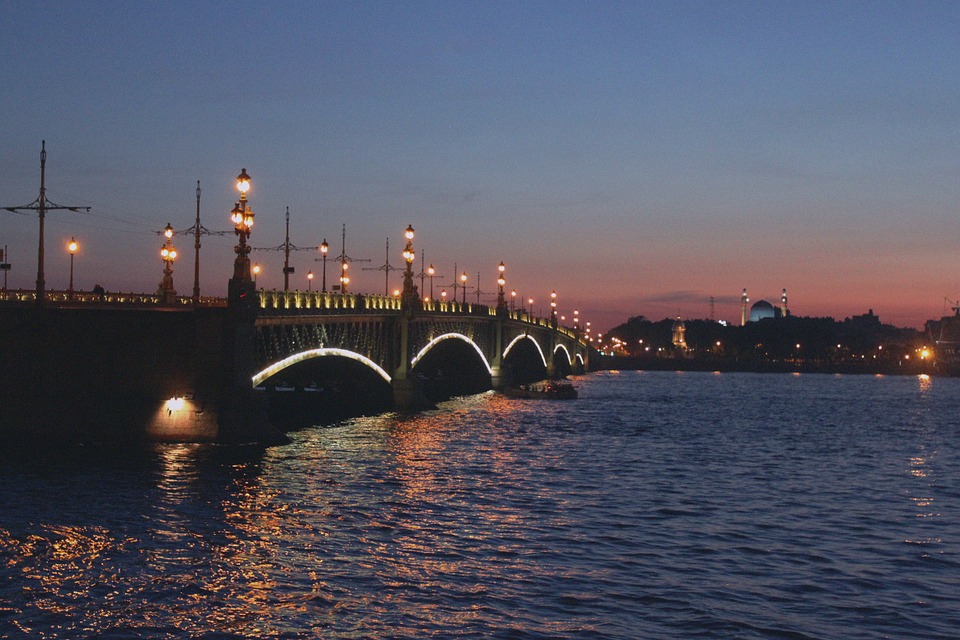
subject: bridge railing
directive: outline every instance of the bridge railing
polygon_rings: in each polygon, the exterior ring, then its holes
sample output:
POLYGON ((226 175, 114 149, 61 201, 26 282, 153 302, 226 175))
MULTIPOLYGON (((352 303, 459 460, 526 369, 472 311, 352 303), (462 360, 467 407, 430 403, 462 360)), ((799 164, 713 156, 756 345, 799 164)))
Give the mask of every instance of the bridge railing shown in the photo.
MULTIPOLYGON (((162 295, 128 292, 108 292, 46 290, 44 294, 44 303, 53 306, 79 306, 98 305, 150 307, 157 306, 171 306, 165 305, 162 295)), ((35 303, 37 299, 36 290, 15 289, 0 292, 0 301, 16 303, 35 303)), ((199 302, 200 306, 225 306, 227 302, 225 298, 210 296, 201 296, 199 302)), ((193 306, 193 299, 188 296, 174 297, 173 307, 193 306)))

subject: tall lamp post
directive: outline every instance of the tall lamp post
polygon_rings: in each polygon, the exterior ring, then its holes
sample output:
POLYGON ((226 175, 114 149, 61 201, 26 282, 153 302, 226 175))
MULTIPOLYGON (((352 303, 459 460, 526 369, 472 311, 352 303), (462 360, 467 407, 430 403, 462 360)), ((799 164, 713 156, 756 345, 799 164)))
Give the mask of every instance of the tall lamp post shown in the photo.
POLYGON ((433 300, 434 298, 434 283, 435 269, 431 263, 427 269, 427 273, 430 279, 430 299, 433 300))
POLYGON ((460 277, 462 290, 463 291, 462 302, 465 306, 466 292, 466 288, 467 274, 464 270, 460 277))
POLYGON ((402 304, 406 306, 417 302, 419 297, 417 288, 413 281, 413 274, 412 265, 415 258, 415 253, 413 247, 413 239, 415 234, 412 225, 409 225, 405 231, 405 235, 407 242, 403 254, 406 265, 404 270, 402 294, 401 293, 402 304))
POLYGON ((558 323, 557 312, 557 304, 556 302, 557 294, 555 290, 553 290, 550 295, 551 295, 551 300, 550 304, 551 308, 551 323, 553 327, 556 327, 558 323))
POLYGON ((515 310, 515 303, 517 295, 517 291, 515 289, 511 291, 511 299, 510 306, 511 312, 515 310))
POLYGON ((498 266, 498 286, 497 309, 506 309, 506 302, 504 294, 504 290, 505 280, 504 276, 505 268, 505 264, 501 261, 498 266))
POLYGON ((325 238, 320 245, 319 249, 322 255, 322 292, 326 293, 327 290, 326 285, 326 267, 327 255, 329 250, 329 246, 325 238))
POLYGON ((258 264, 254 264, 252 268, 253 278, 255 285, 257 281, 257 277, 261 271, 261 266, 258 264))
POLYGON ((236 180, 237 187, 240 192, 240 199, 231 212, 231 219, 235 227, 235 233, 238 237, 239 241, 235 248, 236 253, 234 279, 238 281, 252 281, 251 276, 249 254, 251 249, 246 240, 250 236, 254 220, 254 214, 247 201, 246 195, 251 186, 251 179, 244 167, 236 180))
POLYGON ((70 255, 70 271, 69 278, 68 297, 72 300, 74 296, 74 256, 78 249, 78 244, 72 236, 71 239, 67 245, 67 249, 70 255))
POLYGON ((308 281, 308 292, 313 290, 312 289, 312 283, 314 276, 312 270, 307 273, 306 277, 308 281))
POLYGON ((164 230, 163 234, 167 241, 162 245, 160 253, 164 263, 163 276, 158 292, 161 304, 166 305, 171 305, 175 303, 176 292, 174 288, 172 275, 173 273, 172 265, 177 255, 176 250, 172 244, 172 238, 174 234, 174 230, 169 223, 164 230))

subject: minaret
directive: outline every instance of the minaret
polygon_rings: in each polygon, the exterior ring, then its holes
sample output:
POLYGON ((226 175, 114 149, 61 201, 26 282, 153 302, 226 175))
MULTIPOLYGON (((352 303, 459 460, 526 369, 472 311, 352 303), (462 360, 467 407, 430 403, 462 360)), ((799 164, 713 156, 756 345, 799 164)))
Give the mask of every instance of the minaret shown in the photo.
POLYGON ((781 301, 781 317, 786 317, 788 313, 787 304, 787 298, 786 289, 784 288, 782 292, 781 301))
POLYGON ((749 301, 746 288, 744 288, 741 299, 741 326, 745 325, 747 321, 747 305, 749 301))

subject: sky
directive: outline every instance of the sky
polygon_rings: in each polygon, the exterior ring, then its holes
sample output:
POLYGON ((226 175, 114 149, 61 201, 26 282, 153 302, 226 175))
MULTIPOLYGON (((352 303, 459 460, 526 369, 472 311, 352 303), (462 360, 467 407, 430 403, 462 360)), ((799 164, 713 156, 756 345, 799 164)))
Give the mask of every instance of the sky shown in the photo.
MULTIPOLYGON (((740 293, 777 303, 785 287, 793 315, 847 317, 873 310, 884 323, 916 327, 945 314, 960 295, 960 37, 960 3, 916 2, 202 2, 0 2, 0 207, 27 205, 38 197, 40 140, 47 140, 46 197, 55 204, 90 206, 90 213, 49 212, 46 219, 46 288, 66 289, 69 265, 65 242, 76 236, 75 288, 153 292, 162 278, 159 229, 188 229, 196 219, 196 181, 201 185, 201 224, 212 231, 229 231, 236 176, 244 167, 254 180, 249 200, 256 215, 252 259, 263 267, 258 285, 282 289, 283 252, 285 213, 289 209, 293 267, 291 288, 307 289, 306 271, 321 275, 316 247, 324 238, 339 255, 343 227, 352 264, 353 291, 384 293, 384 265, 389 238, 391 266, 402 266, 403 229, 416 228, 415 250, 436 267, 435 294, 464 270, 493 303, 498 262, 505 262, 507 288, 545 308, 554 289, 561 314, 576 309, 596 327, 609 328, 635 316, 740 320, 740 293)), ((38 229, 36 215, 0 211, 0 247, 7 246, 10 288, 36 286, 38 229)), ((221 296, 231 275, 235 237, 209 235, 201 243, 201 292, 221 296)), ((174 286, 188 296, 193 287, 193 239, 177 235, 174 286)))

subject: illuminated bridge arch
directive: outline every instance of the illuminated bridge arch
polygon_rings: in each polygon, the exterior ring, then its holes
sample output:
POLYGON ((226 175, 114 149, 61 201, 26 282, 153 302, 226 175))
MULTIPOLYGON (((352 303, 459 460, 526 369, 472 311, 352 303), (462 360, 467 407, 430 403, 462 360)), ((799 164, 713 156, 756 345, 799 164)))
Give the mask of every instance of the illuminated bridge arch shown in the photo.
POLYGON ((557 344, 554 350, 554 356, 558 352, 562 350, 566 355, 567 361, 572 366, 574 360, 566 346, 562 344, 557 344))
POLYGON ((362 355, 352 351, 336 348, 317 348, 294 354, 272 364, 252 377, 252 386, 257 387, 266 380, 283 370, 300 362, 311 359, 321 357, 336 356, 343 357, 357 361, 376 371, 387 383, 391 383, 391 376, 377 363, 362 355))
POLYGON ((481 348, 475 342, 465 335, 455 332, 451 332, 435 337, 426 344, 411 361, 411 367, 415 367, 418 362, 438 343, 444 340, 451 339, 457 339, 465 342, 471 346, 476 351, 488 372, 492 374, 493 372, 491 367, 481 348))
POLYGON ((514 346, 522 339, 529 339, 535 346, 539 354, 544 367, 548 366, 547 359, 542 348, 536 339, 529 334, 525 333, 514 338, 506 348, 503 353, 503 357, 506 358, 514 346))

